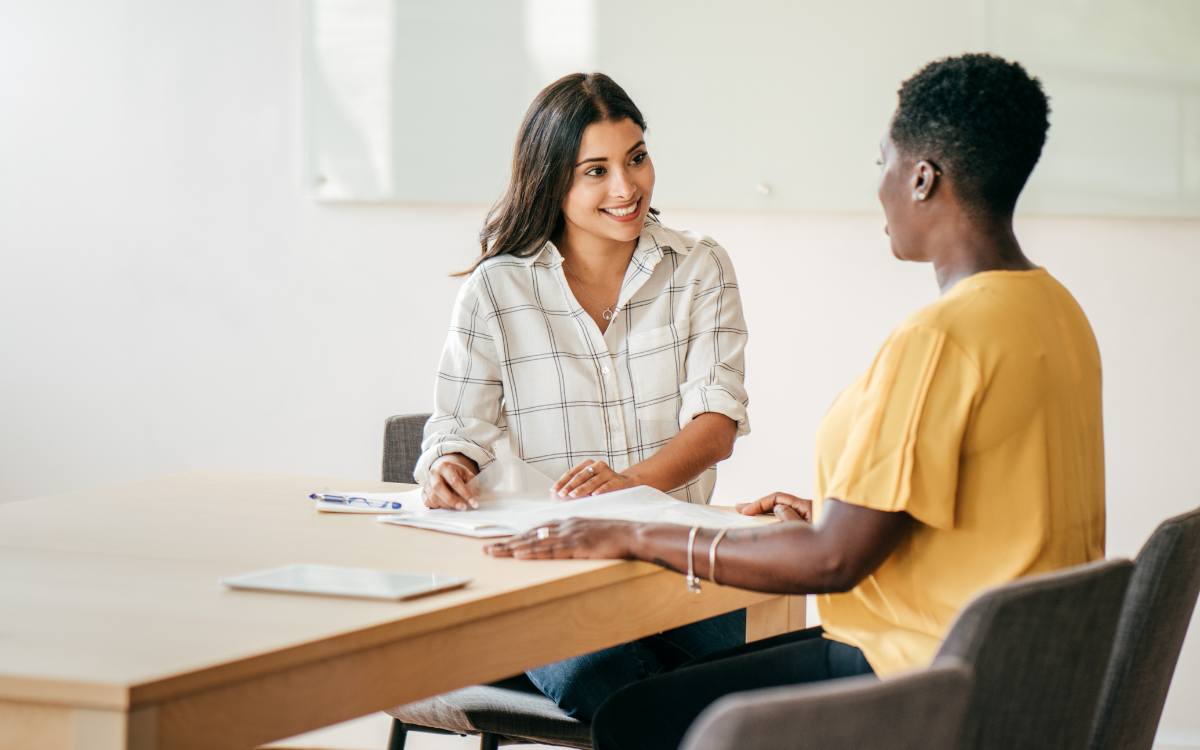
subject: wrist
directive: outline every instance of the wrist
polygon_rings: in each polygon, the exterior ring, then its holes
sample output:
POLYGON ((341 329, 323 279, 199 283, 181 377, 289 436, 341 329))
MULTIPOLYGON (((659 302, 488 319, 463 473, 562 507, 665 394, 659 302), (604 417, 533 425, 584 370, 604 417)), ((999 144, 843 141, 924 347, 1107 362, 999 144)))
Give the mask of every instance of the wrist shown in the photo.
POLYGON ((430 465, 429 471, 432 472, 439 464, 447 462, 461 466, 468 469, 474 474, 478 474, 479 470, 478 466, 473 460, 461 453, 449 453, 436 458, 430 465))
POLYGON ((645 461, 631 466, 621 473, 625 477, 630 480, 633 485, 642 485, 665 491, 670 488, 664 488, 659 485, 658 478, 653 472, 651 468, 649 471, 645 465, 649 461, 645 461))

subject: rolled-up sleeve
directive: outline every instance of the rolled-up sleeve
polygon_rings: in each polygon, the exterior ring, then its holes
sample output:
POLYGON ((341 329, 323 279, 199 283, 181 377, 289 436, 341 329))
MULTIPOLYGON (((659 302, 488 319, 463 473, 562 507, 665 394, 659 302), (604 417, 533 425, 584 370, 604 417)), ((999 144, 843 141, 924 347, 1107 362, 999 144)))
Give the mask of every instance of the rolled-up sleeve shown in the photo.
POLYGON ((727 253, 720 245, 706 238, 693 249, 693 253, 701 254, 693 282, 693 297, 689 320, 690 332, 685 364, 685 378, 680 388, 681 404, 679 421, 681 429, 698 415, 707 412, 723 414, 737 423, 739 436, 747 434, 750 430, 747 393, 744 384, 744 361, 747 331, 736 275, 727 253))
POLYGON ((487 327, 488 307, 480 291, 476 276, 472 276, 461 288, 455 303, 449 331, 440 361, 435 389, 434 411, 425 428, 421 455, 414 470, 414 477, 422 484, 427 479, 430 466, 441 456, 459 452, 473 460, 482 468, 494 460, 494 445, 502 435, 504 428, 502 380, 494 340, 487 327))

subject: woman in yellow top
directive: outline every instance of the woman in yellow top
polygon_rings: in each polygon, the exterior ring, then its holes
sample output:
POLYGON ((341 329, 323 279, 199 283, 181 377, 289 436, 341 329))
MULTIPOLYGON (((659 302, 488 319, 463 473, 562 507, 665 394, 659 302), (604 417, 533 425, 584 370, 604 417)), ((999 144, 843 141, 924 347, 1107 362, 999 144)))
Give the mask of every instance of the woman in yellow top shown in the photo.
POLYGON ((742 588, 792 594, 817 593, 823 627, 733 649, 623 689, 601 707, 593 722, 595 748, 676 747, 690 723, 708 704, 730 692, 871 673, 883 676, 928 665, 955 614, 979 590, 1023 576, 1101 558, 1104 550, 1104 488, 1100 358, 1091 327, 1075 299, 1048 272, 1027 260, 1012 230, 1016 200, 1041 153, 1048 124, 1048 104, 1040 85, 1020 65, 987 55, 967 55, 933 62, 904 83, 881 150, 879 192, 893 252, 900 259, 933 263, 940 299, 908 317, 886 340, 867 372, 838 397, 819 428, 815 503, 780 492, 740 507, 743 513, 773 513, 788 522, 722 534, 672 525, 585 521, 557 524, 489 548, 493 554, 532 558, 563 557, 638 558, 742 588))

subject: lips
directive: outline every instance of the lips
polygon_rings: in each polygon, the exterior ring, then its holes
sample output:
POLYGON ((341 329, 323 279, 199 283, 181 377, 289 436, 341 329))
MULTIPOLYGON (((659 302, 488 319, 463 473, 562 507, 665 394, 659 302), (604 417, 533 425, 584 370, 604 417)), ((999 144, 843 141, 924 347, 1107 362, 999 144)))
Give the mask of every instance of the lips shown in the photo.
POLYGON ((636 201, 624 205, 600 208, 599 210, 612 220, 623 222, 627 222, 635 220, 640 213, 642 199, 640 198, 636 201))

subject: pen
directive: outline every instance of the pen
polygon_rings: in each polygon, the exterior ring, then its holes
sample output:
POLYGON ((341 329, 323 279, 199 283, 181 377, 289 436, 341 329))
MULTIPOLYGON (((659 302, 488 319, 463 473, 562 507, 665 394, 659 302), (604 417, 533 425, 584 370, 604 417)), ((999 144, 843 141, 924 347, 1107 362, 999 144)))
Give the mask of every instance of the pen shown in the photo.
POLYGON ((402 508, 402 503, 398 501, 372 500, 366 498, 350 495, 327 494, 321 493, 311 493, 310 499, 351 506, 354 505, 362 505, 371 508, 390 510, 398 510, 402 508))

